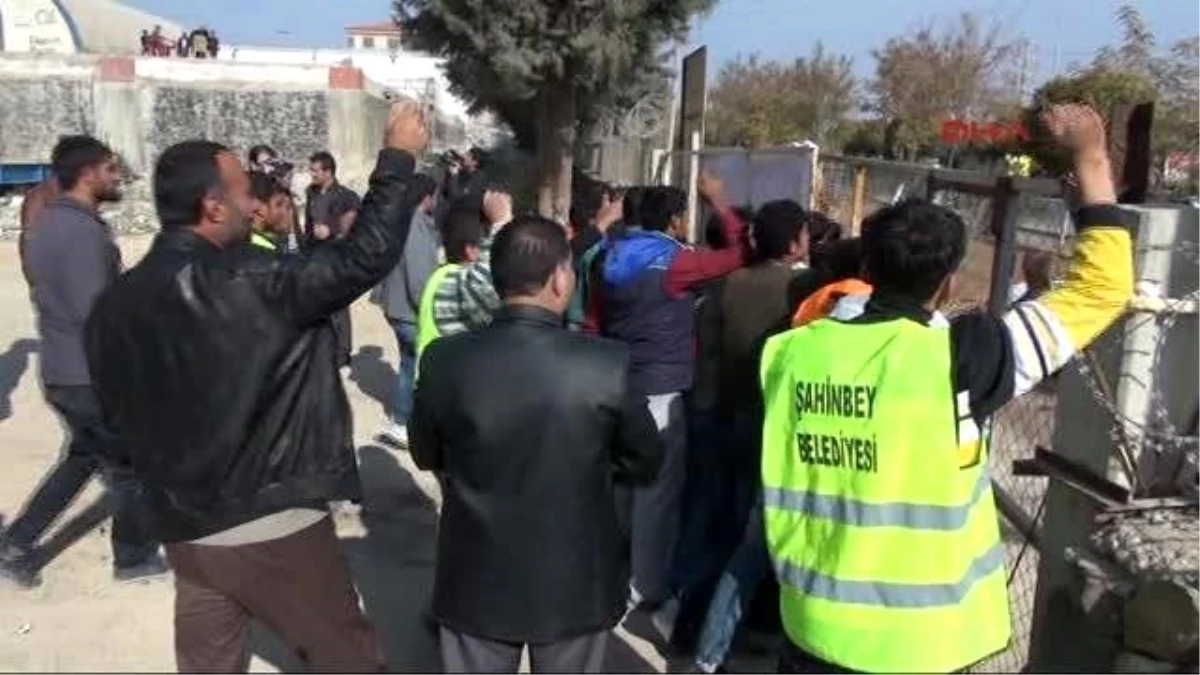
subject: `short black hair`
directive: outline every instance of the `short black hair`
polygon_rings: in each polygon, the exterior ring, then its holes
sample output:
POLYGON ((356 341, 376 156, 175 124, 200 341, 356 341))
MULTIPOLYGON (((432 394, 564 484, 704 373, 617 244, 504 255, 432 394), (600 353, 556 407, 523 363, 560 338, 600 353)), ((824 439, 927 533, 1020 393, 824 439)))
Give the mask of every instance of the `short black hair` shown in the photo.
POLYGON ((761 260, 775 260, 785 257, 790 251, 792 244, 798 240, 808 225, 809 213, 793 199, 771 200, 764 204, 754 216, 752 231, 756 255, 761 260))
POLYGON ((221 189, 222 183, 217 156, 230 151, 228 147, 215 142, 204 140, 191 140, 175 144, 162 153, 155 165, 153 186, 156 210, 163 229, 192 226, 199 222, 202 212, 202 202, 211 192, 221 189))
POLYGON ((687 209, 687 194, 681 189, 671 186, 658 186, 648 189, 642 200, 639 212, 640 225, 646 230, 657 231, 665 231, 673 219, 686 213, 687 209))
POLYGON ((925 302, 931 299, 944 280, 957 269, 965 254, 967 228, 961 217, 953 211, 923 199, 910 199, 881 209, 866 219, 862 224, 864 263, 867 279, 879 292, 917 302, 925 302))
POLYGON ((273 176, 259 172, 251 171, 246 173, 250 184, 250 192, 252 197, 257 200, 264 202, 269 202, 274 196, 281 195, 285 195, 291 198, 291 192, 279 181, 273 176))
POLYGON ((333 174, 336 175, 337 171, 337 165, 336 161, 331 153, 327 151, 319 151, 312 154, 309 159, 310 163, 314 163, 333 174))
POLYGON ((812 259, 812 267, 826 273, 832 281, 839 281, 845 279, 857 277, 862 274, 863 262, 863 246, 861 238, 854 238, 842 239, 826 244, 820 251, 820 255, 812 259))
POLYGON ((247 158, 249 164, 253 165, 253 164, 257 163, 257 159, 260 154, 265 153, 269 154, 273 158, 277 158, 278 156, 277 152, 270 146, 265 144, 258 144, 250 148, 247 158))
POLYGON ((491 247, 491 275, 496 292, 502 298, 533 295, 542 289, 559 266, 570 263, 571 255, 570 248, 564 228, 554 221, 538 216, 523 216, 508 224, 496 236, 491 247))
POLYGON ((447 261, 454 263, 460 263, 465 261, 467 256, 467 249, 472 245, 479 246, 484 238, 486 226, 478 209, 467 208, 455 208, 448 213, 441 229, 442 241, 447 261))
POLYGON ((415 175, 412 189, 418 201, 418 202, 436 193, 437 189, 437 182, 431 177, 426 174, 421 173, 415 175))
POLYGON ((631 186, 625 190, 622 198, 623 220, 625 225, 639 225, 640 213, 642 202, 647 189, 643 186, 631 186))
POLYGON ((814 211, 809 213, 808 221, 810 244, 813 248, 818 248, 832 243, 841 239, 844 229, 841 224, 834 220, 824 213, 819 211, 814 211))
POLYGON ((115 154, 111 148, 97 139, 86 135, 72 135, 61 137, 53 148, 51 155, 51 168, 62 190, 71 190, 76 186, 84 170, 106 163, 114 158, 115 154))

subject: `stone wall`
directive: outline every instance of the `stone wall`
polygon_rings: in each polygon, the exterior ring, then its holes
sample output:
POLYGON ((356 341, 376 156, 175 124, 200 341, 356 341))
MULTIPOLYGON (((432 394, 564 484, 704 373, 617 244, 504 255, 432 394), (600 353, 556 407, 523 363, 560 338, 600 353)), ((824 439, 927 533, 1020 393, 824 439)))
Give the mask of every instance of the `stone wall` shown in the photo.
MULTIPOLYGON (((364 80, 359 70, 342 66, 264 65, 174 59, 37 56, 0 54, 0 163, 48 163, 51 149, 62 134, 87 133, 98 136, 120 153, 131 172, 126 201, 111 213, 118 231, 141 231, 154 225, 148 202, 150 190, 146 183, 158 154, 169 145, 187 139, 204 138, 227 144, 243 157, 254 144, 265 143, 274 146, 284 158, 303 166, 308 156, 319 150, 330 150, 339 161, 339 178, 354 189, 363 190, 381 140, 389 103, 364 89, 364 80)), ((0 198, 0 235, 15 228, 20 197, 0 198)))

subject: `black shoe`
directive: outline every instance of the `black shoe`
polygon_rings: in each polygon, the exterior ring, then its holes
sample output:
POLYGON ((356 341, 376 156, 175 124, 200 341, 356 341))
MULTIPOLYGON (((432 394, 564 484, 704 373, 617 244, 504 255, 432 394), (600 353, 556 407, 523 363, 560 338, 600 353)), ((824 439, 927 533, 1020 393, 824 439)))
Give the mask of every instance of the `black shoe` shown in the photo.
POLYGON ((166 574, 170 570, 165 561, 159 554, 155 553, 144 561, 134 565, 114 568, 114 579, 121 583, 128 583, 148 581, 166 574))
POLYGON ((31 589, 41 585, 42 581, 36 567, 31 563, 29 551, 9 545, 3 545, 0 549, 0 579, 16 585, 25 589, 31 589))

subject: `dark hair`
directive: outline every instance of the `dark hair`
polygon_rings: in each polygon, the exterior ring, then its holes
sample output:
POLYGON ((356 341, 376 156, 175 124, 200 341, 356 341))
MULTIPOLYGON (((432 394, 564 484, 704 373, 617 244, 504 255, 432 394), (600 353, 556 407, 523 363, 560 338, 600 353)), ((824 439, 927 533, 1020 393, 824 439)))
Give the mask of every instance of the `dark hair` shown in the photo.
POLYGON ((208 140, 192 140, 175 144, 163 152, 156 162, 153 183, 156 210, 163 229, 191 226, 199 222, 202 212, 202 203, 205 197, 223 186, 217 159, 219 154, 231 151, 225 146, 208 140))
POLYGON ((623 216, 623 225, 640 225, 640 210, 647 188, 643 186, 632 186, 626 189, 622 198, 623 216))
POLYGON ((775 260, 785 257, 789 252, 792 244, 798 240, 808 224, 810 214, 794 200, 784 199, 766 202, 754 217, 752 230, 756 256, 760 260, 775 260))
POLYGON ((270 201, 274 196, 281 195, 285 195, 291 197, 290 191, 281 183, 272 176, 259 172, 251 171, 246 173, 249 180, 251 196, 255 199, 265 203, 270 201))
POLYGON ((964 255, 966 243, 966 227, 961 217, 951 210, 920 199, 911 199, 884 208, 867 218, 862 224, 863 236, 864 267, 869 281, 881 293, 896 295, 911 301, 925 302, 931 299, 944 279, 956 270, 964 255))
POLYGON ((826 255, 826 251, 832 247, 841 240, 843 233, 842 225, 821 212, 814 211, 809 214, 809 262, 812 267, 820 267, 819 261, 826 255))
POLYGON ((501 298, 535 294, 543 288, 558 266, 570 263, 571 253, 565 230, 558 223, 539 216, 523 216, 501 229, 494 239, 491 250, 491 273, 494 287, 501 298))
POLYGON ((277 158, 278 154, 273 148, 268 145, 263 144, 259 144, 250 148, 247 158, 250 165, 256 164, 260 154, 265 153, 269 154, 273 158, 277 158))
POLYGON ((332 154, 327 151, 319 151, 312 154, 309 159, 310 163, 315 163, 323 169, 327 170, 332 174, 336 175, 337 169, 337 164, 332 154))
POLYGON ((485 225, 478 210, 467 208, 455 208, 448 213, 441 229, 442 240, 447 262, 460 263, 465 261, 468 247, 480 245, 484 237, 485 225))
POLYGON ((673 219, 687 212, 687 194, 681 189, 671 186, 659 186, 648 189, 643 197, 639 212, 640 225, 646 230, 659 231, 665 231, 673 219))
POLYGON ((818 211, 809 212, 808 222, 810 242, 810 248, 819 248, 832 243, 841 239, 843 232, 843 226, 822 212, 818 211))
POLYGON ((821 249, 819 256, 812 259, 812 267, 826 273, 832 282, 859 276, 862 272, 863 264, 863 247, 861 238, 851 238, 838 240, 827 244, 821 249))
POLYGON ((413 190, 418 202, 436 193, 437 189, 437 182, 431 177, 425 174, 417 174, 414 178, 413 190))
MULTIPOLYGON (((719 213, 713 213, 709 218, 705 226, 704 239, 706 245, 711 249, 720 250, 728 247, 733 243, 727 240, 723 221, 719 213)), ((752 212, 747 208, 740 206, 736 206, 731 208, 741 223, 750 223, 753 218, 752 212)))
POLYGON ((85 169, 96 167, 113 159, 116 155, 107 145, 93 137, 85 135, 62 136, 53 148, 51 156, 52 171, 62 190, 67 191, 75 187, 85 169))

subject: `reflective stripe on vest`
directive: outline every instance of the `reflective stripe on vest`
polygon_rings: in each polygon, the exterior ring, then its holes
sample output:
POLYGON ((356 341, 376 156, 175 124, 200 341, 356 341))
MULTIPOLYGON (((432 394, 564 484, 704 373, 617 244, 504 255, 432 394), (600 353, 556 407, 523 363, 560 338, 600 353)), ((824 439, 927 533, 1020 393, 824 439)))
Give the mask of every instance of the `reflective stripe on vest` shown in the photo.
POLYGON ((454 263, 448 263, 437 268, 429 277, 422 291, 418 313, 418 329, 416 355, 419 364, 420 357, 424 350, 429 344, 440 336, 435 319, 434 311, 435 297, 437 289, 448 274, 456 270, 460 269, 461 265, 454 263))
POLYGON ((948 330, 904 319, 871 323, 851 323, 822 319, 772 338, 763 351, 762 376, 766 417, 763 430, 764 517, 768 546, 781 586, 781 611, 786 634, 802 650, 849 669, 868 672, 947 672, 963 668, 1004 648, 1010 636, 1004 556, 985 459, 964 467, 958 457, 959 440, 948 330))
POLYGON ((271 238, 264 234, 257 231, 251 231, 250 243, 255 246, 269 250, 274 252, 278 250, 278 246, 271 238))

